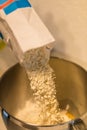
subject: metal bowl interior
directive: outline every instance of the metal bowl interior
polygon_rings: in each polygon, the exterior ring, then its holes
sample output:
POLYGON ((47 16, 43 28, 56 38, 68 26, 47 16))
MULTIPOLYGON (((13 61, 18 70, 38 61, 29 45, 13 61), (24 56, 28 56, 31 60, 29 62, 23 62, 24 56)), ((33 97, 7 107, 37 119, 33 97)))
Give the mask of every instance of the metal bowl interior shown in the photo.
MULTIPOLYGON (((51 58, 50 63, 51 67, 54 69, 56 77, 55 82, 56 84, 57 98, 60 104, 60 107, 64 109, 68 103, 70 107, 69 110, 70 114, 71 113, 77 118, 86 113, 87 109, 87 74, 85 70, 84 70, 79 66, 70 62, 57 58, 51 58)), ((21 110, 25 106, 26 102, 30 100, 32 101, 32 91, 26 74, 25 69, 18 64, 17 64, 14 66, 5 73, 2 77, 0 81, 0 103, 1 107, 5 109, 8 113, 14 117, 18 118, 21 122, 22 121, 26 122, 18 117, 16 117, 16 113, 21 110)))

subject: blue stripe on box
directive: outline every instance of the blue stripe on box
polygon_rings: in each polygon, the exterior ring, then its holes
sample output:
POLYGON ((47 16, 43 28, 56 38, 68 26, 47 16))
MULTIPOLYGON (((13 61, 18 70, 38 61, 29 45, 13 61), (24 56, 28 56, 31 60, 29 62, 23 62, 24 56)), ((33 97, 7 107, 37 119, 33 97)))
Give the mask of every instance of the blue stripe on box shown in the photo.
POLYGON ((11 3, 10 5, 3 9, 6 14, 8 14, 12 12, 18 8, 16 4, 16 2, 11 3))
POLYGON ((17 7, 20 8, 27 7, 31 7, 31 4, 27 1, 29 0, 20 0, 15 3, 17 3, 17 7))
POLYGON ((6 0, 0 0, 0 5, 1 5, 6 2, 8 1, 6 0))
POLYGON ((19 8, 21 8, 32 7, 30 3, 29 4, 28 0, 16 0, 16 1, 12 3, 3 9, 4 11, 7 15, 19 8))

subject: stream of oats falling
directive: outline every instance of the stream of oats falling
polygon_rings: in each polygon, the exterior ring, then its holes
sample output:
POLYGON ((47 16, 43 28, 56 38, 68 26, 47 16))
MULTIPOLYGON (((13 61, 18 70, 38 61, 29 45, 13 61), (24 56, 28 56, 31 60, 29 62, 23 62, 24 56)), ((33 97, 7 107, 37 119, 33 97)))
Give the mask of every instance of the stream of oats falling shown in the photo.
POLYGON ((65 122, 70 120, 70 118, 66 115, 67 111, 65 110, 61 110, 59 107, 59 102, 57 101, 56 94, 56 89, 54 79, 56 78, 55 75, 54 70, 50 67, 49 63, 50 55, 45 46, 41 48, 31 50, 26 53, 22 63, 23 65, 26 69, 27 74, 30 81, 30 86, 33 92, 34 102, 34 104, 27 102, 25 106, 17 115, 19 117, 29 123, 41 125, 52 125, 65 122))

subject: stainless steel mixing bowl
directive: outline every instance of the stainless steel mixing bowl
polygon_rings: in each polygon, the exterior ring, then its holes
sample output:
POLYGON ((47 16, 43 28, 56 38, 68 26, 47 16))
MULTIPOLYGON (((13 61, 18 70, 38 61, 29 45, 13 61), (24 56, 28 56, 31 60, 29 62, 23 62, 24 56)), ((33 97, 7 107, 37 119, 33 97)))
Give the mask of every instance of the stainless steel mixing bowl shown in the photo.
POLYGON ((32 91, 30 88, 26 73, 25 74, 25 69, 18 64, 17 64, 7 71, 2 77, 0 81, 0 104, 3 118, 5 123, 8 130, 69 130, 67 129, 74 130, 72 129, 77 130, 78 123, 80 127, 80 129, 79 130, 85 130, 86 128, 86 122, 84 119, 80 119, 86 114, 87 108, 87 72, 84 70, 79 66, 70 62, 57 58, 51 58, 50 63, 51 67, 54 69, 56 76, 55 83, 56 81, 57 98, 60 103, 60 107, 63 108, 65 108, 68 103, 70 107, 69 112, 73 114, 75 117, 75 119, 71 121, 65 123, 52 126, 39 126, 24 122, 26 121, 24 120, 22 120, 18 117, 16 117, 16 113, 22 109, 25 105, 26 101, 32 99, 32 91))

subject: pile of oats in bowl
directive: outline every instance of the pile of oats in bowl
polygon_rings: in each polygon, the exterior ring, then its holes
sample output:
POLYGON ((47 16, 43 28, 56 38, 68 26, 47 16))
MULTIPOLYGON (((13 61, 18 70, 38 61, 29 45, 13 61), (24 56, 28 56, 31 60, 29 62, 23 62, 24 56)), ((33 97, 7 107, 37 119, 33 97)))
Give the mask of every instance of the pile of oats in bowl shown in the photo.
POLYGON ((70 120, 70 118, 66 115, 67 111, 68 110, 64 110, 62 111, 59 107, 59 103, 56 97, 56 90, 55 83, 54 79, 56 78, 55 75, 54 70, 50 67, 49 62, 50 58, 50 54, 49 49, 46 48, 46 47, 42 47, 40 48, 31 50, 26 53, 24 57, 22 65, 25 67, 27 74, 28 78, 30 81, 30 86, 33 92, 33 96, 35 101, 35 104, 33 104, 29 102, 26 103, 25 108, 18 113, 18 116, 22 119, 27 120, 25 121, 33 124, 42 125, 54 125, 56 124, 65 122, 70 120))

